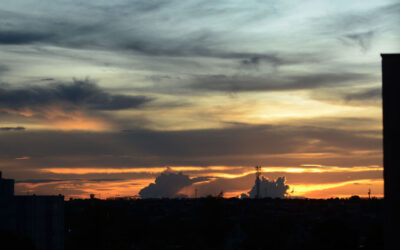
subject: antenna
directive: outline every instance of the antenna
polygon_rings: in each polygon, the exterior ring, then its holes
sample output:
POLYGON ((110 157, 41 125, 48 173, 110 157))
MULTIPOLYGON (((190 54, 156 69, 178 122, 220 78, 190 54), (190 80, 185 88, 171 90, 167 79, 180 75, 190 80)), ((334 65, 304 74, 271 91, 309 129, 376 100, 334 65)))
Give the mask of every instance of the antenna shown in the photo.
POLYGON ((368 193, 369 201, 371 198, 371 188, 369 188, 368 193))
POLYGON ((255 166, 256 172, 256 194, 255 198, 258 199, 260 198, 260 180, 261 170, 261 166, 255 166))

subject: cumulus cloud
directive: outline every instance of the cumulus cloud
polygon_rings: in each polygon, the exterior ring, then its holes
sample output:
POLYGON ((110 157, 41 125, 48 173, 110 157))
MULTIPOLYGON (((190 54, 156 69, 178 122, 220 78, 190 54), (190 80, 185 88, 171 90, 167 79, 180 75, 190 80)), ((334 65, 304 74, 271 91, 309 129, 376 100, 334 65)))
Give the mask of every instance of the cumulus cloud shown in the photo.
POLYGON ((182 173, 175 173, 169 170, 165 171, 155 179, 155 183, 152 183, 147 186, 139 191, 139 195, 143 198, 169 198, 184 197, 184 195, 180 194, 179 195, 179 191, 186 187, 191 185, 196 182, 203 180, 203 178, 190 178, 189 176, 182 173))
MULTIPOLYGON (((284 198, 287 193, 288 189, 289 191, 289 186, 285 184, 286 179, 284 178, 286 177, 279 177, 275 180, 270 181, 264 177, 262 177, 259 184, 260 198, 270 197, 271 198, 284 198)), ((254 185, 248 193, 249 194, 242 194, 241 197, 244 198, 255 198, 256 196, 257 190, 256 186, 257 180, 256 180, 254 185)))

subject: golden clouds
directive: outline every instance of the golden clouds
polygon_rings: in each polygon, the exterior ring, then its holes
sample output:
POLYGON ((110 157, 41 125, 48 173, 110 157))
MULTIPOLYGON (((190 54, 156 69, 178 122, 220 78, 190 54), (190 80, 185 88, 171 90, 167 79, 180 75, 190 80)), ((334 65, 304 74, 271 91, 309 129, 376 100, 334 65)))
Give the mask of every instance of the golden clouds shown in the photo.
POLYGON ((57 174, 74 174, 78 175, 83 174, 110 174, 133 173, 159 173, 163 172, 167 170, 178 171, 178 172, 183 171, 190 171, 188 172, 197 171, 207 172, 212 171, 221 171, 226 170, 237 169, 237 167, 217 166, 204 167, 192 166, 179 166, 175 167, 156 167, 146 168, 142 167, 136 168, 79 168, 44 168, 39 170, 42 172, 47 172, 57 174))
POLYGON ((3 111, 10 114, 22 116, 26 118, 26 123, 22 123, 26 128, 31 129, 59 130, 64 131, 78 130, 97 131, 105 131, 109 130, 113 127, 109 122, 102 118, 87 114, 84 110, 71 110, 67 111, 57 106, 52 107, 44 107, 39 110, 33 110, 29 108, 25 108, 21 110, 17 110, 3 109, 3 111))
POLYGON ((48 120, 44 125, 46 129, 65 130, 63 131, 76 130, 99 131, 110 130, 112 126, 107 122, 101 119, 88 116, 81 112, 75 112, 74 114, 70 114, 68 117, 58 116, 48 120))

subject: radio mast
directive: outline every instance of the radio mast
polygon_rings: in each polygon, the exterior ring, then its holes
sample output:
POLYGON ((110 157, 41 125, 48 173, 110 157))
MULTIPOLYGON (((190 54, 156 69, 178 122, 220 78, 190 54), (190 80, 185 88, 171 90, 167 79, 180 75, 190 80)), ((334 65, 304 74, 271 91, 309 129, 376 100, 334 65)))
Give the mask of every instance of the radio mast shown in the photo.
POLYGON ((260 180, 261 170, 261 166, 257 166, 255 167, 256 171, 256 194, 255 198, 258 199, 260 198, 260 180))

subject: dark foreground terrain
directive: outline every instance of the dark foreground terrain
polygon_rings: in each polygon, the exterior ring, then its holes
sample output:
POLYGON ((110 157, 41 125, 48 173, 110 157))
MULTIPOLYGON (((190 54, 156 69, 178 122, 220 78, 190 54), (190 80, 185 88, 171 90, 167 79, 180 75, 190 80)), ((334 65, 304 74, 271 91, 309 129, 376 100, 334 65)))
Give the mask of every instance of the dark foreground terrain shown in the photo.
POLYGON ((375 249, 382 249, 383 243, 383 200, 367 200, 356 198, 349 199, 311 200, 265 199, 256 200, 221 199, 212 197, 200 199, 122 200, 73 200, 65 202, 65 250, 86 249, 240 249, 375 249))

